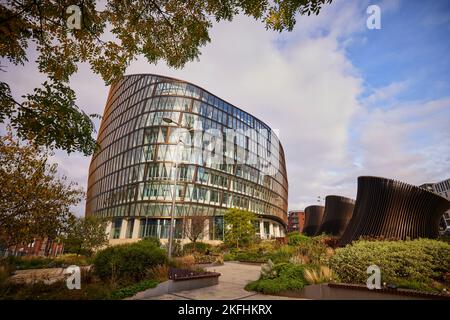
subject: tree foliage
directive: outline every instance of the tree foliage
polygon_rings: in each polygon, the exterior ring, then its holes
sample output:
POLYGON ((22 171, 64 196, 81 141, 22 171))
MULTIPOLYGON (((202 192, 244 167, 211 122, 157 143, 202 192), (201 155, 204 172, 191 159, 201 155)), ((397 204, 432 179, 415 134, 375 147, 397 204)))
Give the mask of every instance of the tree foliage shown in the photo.
POLYGON ((255 229, 253 223, 256 218, 255 214, 251 212, 243 210, 233 208, 227 210, 224 216, 225 230, 225 237, 224 242, 229 246, 234 246, 238 248, 241 246, 248 245, 254 237, 255 233, 255 229))
POLYGON ((64 238, 64 244, 65 252, 80 254, 90 255, 97 249, 108 244, 108 236, 106 232, 106 221, 105 221, 98 217, 92 216, 88 216, 84 218, 76 218, 72 221, 64 238))
POLYGON ((5 246, 31 242, 35 238, 44 237, 55 238, 65 231, 69 220, 72 216, 70 207, 79 203, 84 192, 77 188, 75 183, 68 182, 66 177, 57 177, 57 165, 48 163, 49 152, 44 150, 29 143, 22 143, 12 135, 10 128, 6 136, 0 137, 0 184, 2 189, 0 200, 0 242, 5 246))
MULTIPOLYGON (((162 60, 172 67, 179 68, 199 57, 201 47, 210 42, 209 31, 213 21, 232 20, 235 15, 242 13, 264 23, 267 29, 279 31, 292 30, 296 22, 296 14, 305 15, 318 14, 324 4, 329 4, 333 0, 204 0, 108 0, 104 2, 93 0, 4 0, 0 5, 0 56, 15 65, 23 65, 27 62, 30 43, 37 49, 37 64, 39 71, 48 77, 48 81, 32 93, 24 96, 22 102, 15 100, 8 84, 0 81, 0 122, 8 118, 20 137, 34 140, 41 145, 64 149, 69 152, 80 151, 87 155, 95 151, 97 145, 91 136, 94 127, 90 117, 75 104, 76 97, 69 85, 69 78, 77 72, 79 63, 85 62, 109 84, 121 78, 129 64, 139 56, 144 56, 150 64, 162 60), (71 15, 65 11, 72 5, 77 5, 81 11, 80 29, 71 29, 67 22, 71 15)), ((6 71, 5 66, 0 66, 1 71, 6 71)))

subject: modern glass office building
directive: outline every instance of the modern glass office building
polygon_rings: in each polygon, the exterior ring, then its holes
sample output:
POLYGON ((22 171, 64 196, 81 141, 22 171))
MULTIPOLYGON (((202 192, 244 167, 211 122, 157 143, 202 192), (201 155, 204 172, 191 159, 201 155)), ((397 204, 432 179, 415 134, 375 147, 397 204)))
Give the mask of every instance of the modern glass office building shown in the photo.
POLYGON ((151 236, 163 239, 168 237, 174 189, 175 193, 175 238, 182 238, 182 225, 194 216, 208 216, 202 240, 222 240, 224 232, 223 214, 229 208, 238 208, 257 213, 256 229, 262 238, 283 236, 287 220, 288 185, 283 148, 275 133, 262 121, 193 84, 167 77, 147 74, 127 76, 111 86, 97 140, 101 148, 94 155, 90 163, 86 210, 86 215, 94 215, 108 218, 108 229, 111 239, 135 239, 151 236), (173 187, 176 173, 177 187, 173 187))

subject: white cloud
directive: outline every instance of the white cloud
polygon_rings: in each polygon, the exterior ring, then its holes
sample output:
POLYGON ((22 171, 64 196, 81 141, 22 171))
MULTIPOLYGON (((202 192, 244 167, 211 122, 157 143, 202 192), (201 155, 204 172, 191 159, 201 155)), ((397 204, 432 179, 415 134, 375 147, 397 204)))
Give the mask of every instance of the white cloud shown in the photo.
POLYGON ((359 174, 366 174, 390 177, 414 184, 420 184, 426 182, 434 182, 447 178, 450 173, 450 133, 448 129, 450 125, 450 98, 443 98, 431 101, 412 103, 413 102, 400 103, 388 109, 365 109, 358 117, 359 124, 358 126, 359 136, 355 139, 359 149, 358 153, 361 159, 361 166, 359 174))
POLYGON ((375 103, 384 102, 388 102, 393 99, 400 93, 404 91, 407 87, 408 86, 407 81, 404 81, 400 82, 395 82, 381 88, 376 88, 365 100, 365 102, 371 105, 375 103))

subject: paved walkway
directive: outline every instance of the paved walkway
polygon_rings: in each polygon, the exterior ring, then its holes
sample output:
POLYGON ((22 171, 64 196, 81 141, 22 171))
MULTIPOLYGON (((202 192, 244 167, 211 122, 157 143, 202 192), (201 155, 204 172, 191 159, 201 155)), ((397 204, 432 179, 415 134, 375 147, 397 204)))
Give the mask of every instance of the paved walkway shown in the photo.
POLYGON ((259 293, 246 291, 244 288, 247 283, 258 279, 260 274, 260 265, 252 265, 235 262, 226 262, 221 266, 207 267, 207 271, 215 271, 221 273, 218 285, 197 289, 168 294, 151 298, 153 300, 286 300, 301 300, 299 299, 261 294, 259 293))

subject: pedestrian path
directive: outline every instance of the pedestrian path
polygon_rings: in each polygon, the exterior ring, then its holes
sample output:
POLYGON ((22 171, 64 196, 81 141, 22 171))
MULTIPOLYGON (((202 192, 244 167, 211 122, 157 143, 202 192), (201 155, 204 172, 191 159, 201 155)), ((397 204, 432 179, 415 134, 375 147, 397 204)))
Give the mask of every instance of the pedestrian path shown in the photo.
POLYGON ((246 291, 244 288, 248 282, 253 281, 258 279, 260 274, 260 265, 253 265, 235 262, 226 262, 221 266, 207 267, 207 271, 213 271, 221 273, 218 285, 197 289, 168 294, 150 298, 153 300, 302 300, 299 299, 277 296, 266 295, 254 292, 246 291))

